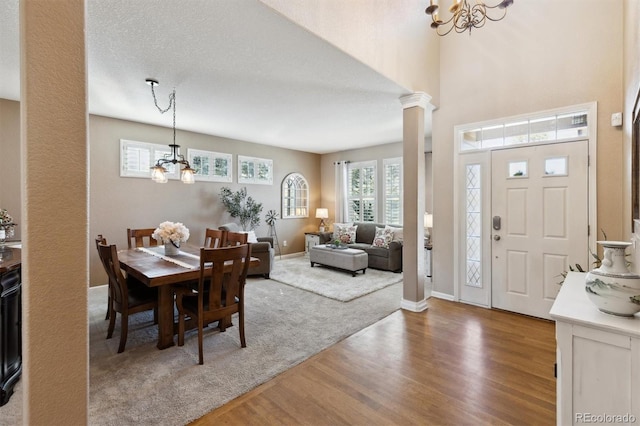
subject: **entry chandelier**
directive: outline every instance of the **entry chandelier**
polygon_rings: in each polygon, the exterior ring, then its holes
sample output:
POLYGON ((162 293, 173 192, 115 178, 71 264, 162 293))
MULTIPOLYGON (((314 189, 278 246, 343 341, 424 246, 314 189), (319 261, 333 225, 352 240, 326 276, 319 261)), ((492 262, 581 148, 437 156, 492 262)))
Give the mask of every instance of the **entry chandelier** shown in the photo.
POLYGON ((167 170, 166 166, 169 164, 180 164, 184 166, 181 171, 181 182, 188 184, 193 184, 195 180, 194 176, 195 170, 191 168, 189 162, 185 159, 183 155, 178 154, 178 149, 180 146, 176 144, 176 115, 175 88, 169 96, 169 106, 164 110, 159 107, 154 90, 154 86, 160 83, 156 80, 148 77, 145 82, 150 85, 152 94, 156 108, 163 114, 172 108, 173 112, 173 143, 169 145, 171 148, 171 154, 167 154, 162 158, 157 160, 156 164, 152 168, 152 180, 158 183, 166 183, 168 179, 166 176, 167 170))
POLYGON ((438 35, 443 36, 448 35, 454 28, 457 33, 461 33, 467 31, 471 32, 472 28, 482 28, 488 20, 493 21, 501 21, 506 15, 506 8, 512 4, 514 0, 502 0, 499 4, 492 6, 486 5, 484 1, 478 0, 471 6, 469 0, 453 0, 449 10, 452 15, 448 20, 442 21, 438 14, 438 0, 430 0, 430 6, 424 11, 432 17, 431 28, 435 29, 438 35), (494 16, 490 15, 494 13, 494 9, 502 9, 502 12, 496 12, 494 16), (452 26, 448 27, 449 23, 452 26))

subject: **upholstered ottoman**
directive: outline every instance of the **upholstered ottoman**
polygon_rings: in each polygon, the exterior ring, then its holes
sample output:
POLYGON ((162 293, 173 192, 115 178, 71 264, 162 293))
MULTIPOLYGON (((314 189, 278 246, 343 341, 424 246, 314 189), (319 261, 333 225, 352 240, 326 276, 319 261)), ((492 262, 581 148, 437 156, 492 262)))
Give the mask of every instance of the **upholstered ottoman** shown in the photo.
POLYGON ((327 245, 317 245, 311 247, 309 252, 311 267, 317 264, 328 266, 351 272, 352 276, 356 276, 357 271, 361 271, 364 274, 368 265, 368 254, 363 250, 347 248, 343 249, 333 248, 327 245))

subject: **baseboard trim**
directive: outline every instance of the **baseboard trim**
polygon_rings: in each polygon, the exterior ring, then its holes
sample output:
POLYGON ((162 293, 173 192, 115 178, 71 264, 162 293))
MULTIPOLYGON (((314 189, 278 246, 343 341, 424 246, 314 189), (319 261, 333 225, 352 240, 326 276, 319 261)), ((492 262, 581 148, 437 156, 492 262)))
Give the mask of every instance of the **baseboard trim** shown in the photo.
POLYGON ((446 300, 451 301, 455 301, 454 296, 449 294, 433 291, 431 292, 431 296, 437 298, 446 300))
POLYGON ((402 309, 414 312, 422 312, 428 309, 428 305, 427 304, 426 299, 417 302, 404 299, 402 299, 401 304, 401 309, 402 309))
POLYGON ((306 254, 303 252, 298 252, 296 253, 286 254, 282 255, 276 254, 273 256, 275 257, 279 260, 280 259, 286 259, 300 257, 304 256, 306 254))

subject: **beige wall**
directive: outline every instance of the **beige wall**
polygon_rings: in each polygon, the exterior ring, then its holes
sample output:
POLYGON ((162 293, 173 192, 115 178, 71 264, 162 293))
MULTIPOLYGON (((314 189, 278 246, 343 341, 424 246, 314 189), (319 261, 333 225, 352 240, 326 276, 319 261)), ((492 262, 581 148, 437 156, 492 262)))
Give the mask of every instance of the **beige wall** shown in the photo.
POLYGON ((260 0, 298 24, 304 27, 404 87, 410 92, 422 91, 431 96, 431 103, 435 105, 439 104, 440 90, 438 59, 440 46, 437 35, 429 29, 430 18, 423 12, 429 4, 428 0, 327 0, 319 1, 297 0, 260 0))
MULTIPOLYGON (((121 138, 151 143, 168 144, 171 138, 171 129, 99 116, 89 116, 90 176, 90 242, 98 234, 103 234, 109 242, 126 247, 126 228, 153 227, 165 220, 182 221, 191 231, 190 243, 201 245, 205 227, 215 227, 232 220, 218 199, 220 188, 224 185, 236 190, 246 186, 250 196, 263 203, 262 222, 255 232, 259 236, 268 236, 269 229, 263 219, 267 211, 274 208, 281 215, 281 184, 286 174, 300 171, 306 178, 310 187, 310 212, 320 205, 320 155, 313 154, 188 132, 177 131, 177 140, 184 154, 189 147, 234 154, 234 183, 228 184, 197 182, 193 185, 185 185, 178 181, 171 181, 165 184, 155 184, 149 179, 119 177, 119 144, 121 138), (237 154, 274 159, 274 181, 273 185, 237 185, 237 154)), ((2 113, 2 149, 11 155, 2 156, 2 179, 0 205, 6 206, 18 221, 20 212, 19 133, 19 102, 0 99, 0 109, 2 113), (15 173, 8 173, 13 168, 15 173)), ((308 219, 280 219, 275 223, 282 254, 304 252, 304 232, 316 229, 317 221, 313 214, 308 219), (282 246, 285 239, 288 247, 282 246)), ((90 285, 105 284, 106 277, 92 244, 90 244, 90 285)))
POLYGON ((602 11, 603 2, 596 0, 534 0, 526 2, 515 2, 502 22, 491 22, 471 34, 451 34, 441 39, 441 102, 433 117, 434 228, 433 233, 434 291, 453 294, 453 170, 453 126, 458 125, 594 101, 598 102, 597 196, 598 210, 597 227, 606 230, 609 239, 627 238, 623 224, 625 197, 622 190, 624 180, 623 169, 622 130, 610 126, 610 115, 623 109, 622 61, 622 2, 606 1, 606 12, 602 11))
POLYGON ((88 423, 89 380, 88 285, 88 255, 86 245, 88 235, 88 161, 87 134, 88 125, 85 32, 85 0, 50 1, 33 0, 20 2, 20 94, 20 129, 21 173, 7 186, 20 185, 22 197, 22 236, 24 243, 21 253, 22 265, 22 344, 23 366, 20 382, 22 389, 23 423, 30 425, 80 425, 88 423))
MULTIPOLYGON (((120 178, 119 173, 119 142, 121 138, 153 143, 166 144, 171 140, 171 129, 91 115, 90 122, 91 180, 90 235, 103 234, 108 240, 122 246, 126 245, 126 227, 153 227, 165 220, 182 222, 189 228, 191 235, 189 243, 202 244, 205 227, 216 228, 226 222, 233 221, 219 201, 218 195, 221 187, 229 186, 233 191, 246 186, 249 195, 263 204, 262 221, 255 233, 259 236, 267 236, 269 230, 264 221, 264 215, 272 208, 281 214, 281 183, 286 175, 293 172, 300 172, 305 176, 310 186, 310 207, 314 212, 320 196, 320 155, 312 154, 189 132, 178 131, 176 138, 184 154, 189 147, 233 154, 234 169, 233 184, 202 182, 187 186, 179 181, 170 181, 165 184, 155 184, 150 179, 132 178, 120 178), (237 154, 273 159, 274 165, 274 176, 273 185, 237 185, 237 154)), ((304 231, 314 226, 316 219, 311 217, 307 219, 279 219, 276 224, 282 254, 304 251, 304 231), (288 244, 287 248, 282 245, 284 239, 288 244)), ((95 250, 91 250, 91 285, 104 283, 105 278, 95 250)))
MULTIPOLYGON (((18 102, 0 99, 0 209, 7 209, 9 213, 13 218, 15 223, 22 224, 21 209, 20 184, 20 108, 18 102)), ((21 226, 15 227, 16 239, 21 239, 21 226)))
POLYGON ((632 137, 632 117, 633 109, 638 98, 640 89, 640 3, 636 0, 624 0, 624 109, 623 127, 624 159, 624 171, 625 175, 624 184, 624 227, 623 236, 628 236, 632 231, 631 220, 631 165, 632 151, 631 147, 632 137))

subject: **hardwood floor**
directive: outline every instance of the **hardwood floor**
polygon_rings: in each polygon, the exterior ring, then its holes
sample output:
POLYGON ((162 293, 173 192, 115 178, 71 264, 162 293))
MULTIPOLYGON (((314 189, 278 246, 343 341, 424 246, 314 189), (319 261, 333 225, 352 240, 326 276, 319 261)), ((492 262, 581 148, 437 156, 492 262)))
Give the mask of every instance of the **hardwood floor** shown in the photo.
POLYGON ((421 314, 398 310, 386 318, 333 346, 264 384, 193 422, 193 426, 226 424, 237 425, 502 425, 555 425, 555 327, 553 322, 495 310, 491 310, 432 298, 428 300, 429 309, 421 314))

